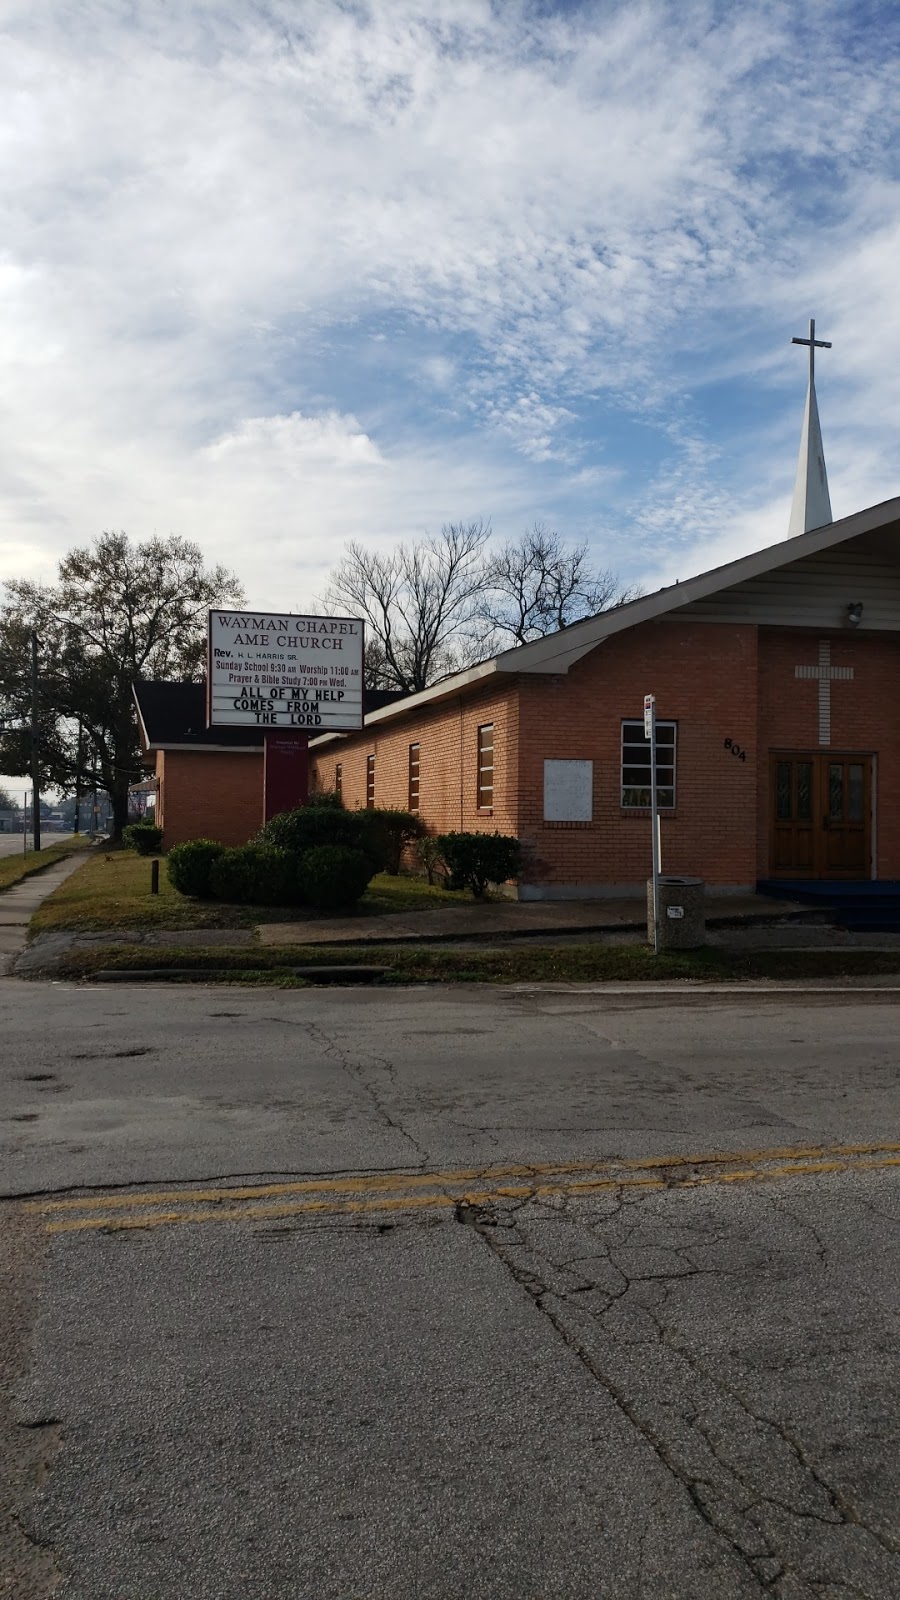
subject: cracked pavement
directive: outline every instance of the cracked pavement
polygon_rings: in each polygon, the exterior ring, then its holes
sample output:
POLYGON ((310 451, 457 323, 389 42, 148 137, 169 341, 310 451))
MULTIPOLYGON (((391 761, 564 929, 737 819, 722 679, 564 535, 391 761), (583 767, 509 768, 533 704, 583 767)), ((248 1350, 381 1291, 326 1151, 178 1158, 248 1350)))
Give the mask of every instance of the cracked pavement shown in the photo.
POLYGON ((745 1600, 895 1600, 900 1591, 900 1360, 900 1136, 897 1132, 896 1004, 880 996, 769 1002, 716 996, 675 1008, 599 993, 470 989, 370 992, 38 988, 0 982, 0 1142, 5 1200, 0 1240, 0 1479, 0 1595, 18 1600, 397 1600, 745 1600))

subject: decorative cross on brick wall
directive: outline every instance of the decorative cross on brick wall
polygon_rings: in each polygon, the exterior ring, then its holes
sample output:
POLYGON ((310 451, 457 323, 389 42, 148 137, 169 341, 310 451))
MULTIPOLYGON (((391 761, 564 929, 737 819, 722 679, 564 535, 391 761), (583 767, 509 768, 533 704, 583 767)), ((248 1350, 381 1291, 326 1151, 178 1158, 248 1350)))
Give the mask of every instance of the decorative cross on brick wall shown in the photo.
POLYGON ((829 639, 821 639, 818 645, 818 664, 814 666, 795 666, 795 679, 818 680, 818 729, 819 745, 828 746, 831 741, 831 682, 837 680, 847 681, 854 679, 854 669, 850 667, 839 667, 831 665, 831 647, 829 639))

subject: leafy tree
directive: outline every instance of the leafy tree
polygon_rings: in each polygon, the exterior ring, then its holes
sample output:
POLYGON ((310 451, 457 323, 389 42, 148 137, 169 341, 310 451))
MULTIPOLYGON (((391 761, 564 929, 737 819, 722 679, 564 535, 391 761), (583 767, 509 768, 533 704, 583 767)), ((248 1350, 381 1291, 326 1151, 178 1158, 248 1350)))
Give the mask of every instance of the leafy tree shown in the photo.
POLYGON ((177 536, 134 543, 123 532, 104 532, 92 545, 72 550, 60 563, 56 585, 9 581, 0 614, 0 770, 26 774, 30 769, 30 639, 33 630, 39 638, 39 761, 41 782, 67 792, 97 784, 109 792, 116 837, 127 823, 127 788, 141 773, 132 684, 137 678, 194 680, 203 676, 208 608, 243 604, 243 595, 236 578, 222 566, 207 570, 200 547, 177 536))
POLYGON ((366 668, 368 687, 398 688, 410 693, 423 689, 439 677, 474 658, 471 634, 476 599, 483 584, 484 553, 491 529, 480 521, 446 524, 439 533, 412 544, 400 544, 390 555, 371 550, 355 542, 348 544, 343 558, 331 576, 324 604, 363 619, 368 633, 366 668))
POLYGON ((501 649, 528 642, 566 627, 575 622, 636 598, 641 589, 623 585, 613 570, 591 568, 586 542, 569 547, 559 534, 538 521, 516 541, 510 541, 490 553, 485 564, 483 590, 476 609, 478 619, 491 630, 501 649))
POLYGON ((18 803, 6 788, 0 785, 0 810, 18 810, 19 801, 18 803))

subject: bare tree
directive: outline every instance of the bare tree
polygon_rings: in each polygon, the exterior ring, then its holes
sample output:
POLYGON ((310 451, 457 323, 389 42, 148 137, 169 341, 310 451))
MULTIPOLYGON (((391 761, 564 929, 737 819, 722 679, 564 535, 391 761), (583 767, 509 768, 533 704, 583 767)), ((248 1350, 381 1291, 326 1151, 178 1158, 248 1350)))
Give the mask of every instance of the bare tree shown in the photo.
POLYGON ((641 592, 640 587, 624 585, 613 570, 591 568, 586 542, 568 548, 559 534, 538 521, 516 541, 509 541, 487 557, 484 572, 484 589, 475 611, 479 620, 503 641, 504 646, 525 643, 564 628, 573 623, 636 598, 641 592))
POLYGON ((490 533, 489 524, 479 521, 445 524, 439 533, 414 544, 400 544, 391 554, 381 554, 353 541, 330 579, 324 602, 362 618, 368 630, 366 675, 368 687, 392 687, 413 694, 470 659, 477 647, 471 636, 477 598, 484 586, 485 549, 490 533))

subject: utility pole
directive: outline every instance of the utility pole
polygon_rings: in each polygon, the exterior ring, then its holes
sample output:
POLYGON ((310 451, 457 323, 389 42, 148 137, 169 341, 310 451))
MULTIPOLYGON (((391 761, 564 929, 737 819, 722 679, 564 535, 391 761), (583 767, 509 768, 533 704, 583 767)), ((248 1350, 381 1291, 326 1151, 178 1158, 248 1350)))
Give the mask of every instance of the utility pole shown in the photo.
POLYGON ((33 848, 35 852, 41 851, 40 784, 39 761, 39 718, 38 695, 39 691, 38 672, 38 638, 36 630, 31 632, 31 689, 32 695, 31 718, 31 745, 33 828, 33 848))

